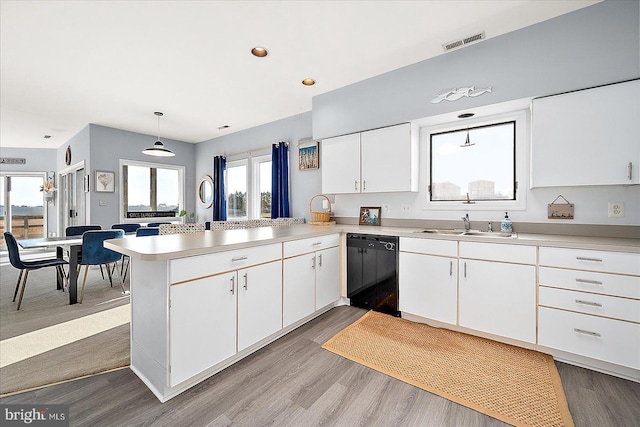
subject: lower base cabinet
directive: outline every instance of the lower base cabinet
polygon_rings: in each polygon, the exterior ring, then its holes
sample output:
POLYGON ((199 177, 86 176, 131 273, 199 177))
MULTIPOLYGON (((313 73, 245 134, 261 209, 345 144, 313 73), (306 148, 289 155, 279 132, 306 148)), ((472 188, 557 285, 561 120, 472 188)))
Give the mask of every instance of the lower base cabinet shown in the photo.
POLYGON ((532 265, 524 265, 476 260, 461 259, 459 277, 459 325, 465 327, 488 333, 531 343, 536 343, 536 267, 532 265))
POLYGON ((174 386, 245 349, 282 328, 282 261, 277 261, 224 274, 172 285, 170 291, 171 295, 170 310, 170 386, 174 386))

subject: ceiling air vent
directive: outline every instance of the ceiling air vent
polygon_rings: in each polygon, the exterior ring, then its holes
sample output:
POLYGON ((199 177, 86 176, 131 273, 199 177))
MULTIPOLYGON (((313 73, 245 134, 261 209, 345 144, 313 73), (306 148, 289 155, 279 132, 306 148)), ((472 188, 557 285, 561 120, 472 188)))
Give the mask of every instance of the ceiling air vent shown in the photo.
POLYGON ((476 42, 485 39, 485 33, 483 30, 482 32, 465 37, 464 38, 451 41, 442 45, 445 52, 476 42))

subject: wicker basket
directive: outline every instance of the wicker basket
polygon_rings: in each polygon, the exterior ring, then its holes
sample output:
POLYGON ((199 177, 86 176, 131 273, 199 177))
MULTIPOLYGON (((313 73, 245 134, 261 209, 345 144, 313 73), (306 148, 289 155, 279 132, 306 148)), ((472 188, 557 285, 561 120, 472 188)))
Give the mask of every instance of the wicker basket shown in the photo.
POLYGON ((311 214, 311 222, 329 222, 331 213, 331 204, 330 200, 327 196, 322 194, 318 194, 313 196, 310 201, 309 205, 309 209, 311 214), (329 211, 325 212, 315 211, 312 210, 312 201, 317 197, 323 197, 327 200, 329 207, 329 211))

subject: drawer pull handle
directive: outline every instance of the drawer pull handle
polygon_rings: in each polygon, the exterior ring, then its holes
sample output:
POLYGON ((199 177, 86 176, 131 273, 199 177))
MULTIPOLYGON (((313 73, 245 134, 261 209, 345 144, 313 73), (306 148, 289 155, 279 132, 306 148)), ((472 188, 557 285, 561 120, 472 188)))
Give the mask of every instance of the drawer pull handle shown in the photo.
POLYGON ((585 257, 576 257, 576 259, 582 261, 599 262, 603 262, 603 260, 601 259, 585 257))
POLYGON ((311 245, 313 246, 317 246, 322 244, 322 242, 315 242, 311 245))
POLYGON ((599 285, 603 285, 603 282, 594 280, 589 280, 585 279, 575 278, 576 282, 590 284, 599 285))
POLYGON ((585 330, 576 328, 574 328, 574 332, 581 334, 587 335, 595 337, 601 337, 601 334, 599 333, 585 330))
POLYGON ((246 260, 249 258, 247 256, 243 256, 241 257, 232 258, 231 262, 236 262, 246 260))
POLYGON ((593 306, 594 307, 602 307, 602 304, 593 302, 585 301, 576 299, 575 301, 577 304, 593 306))

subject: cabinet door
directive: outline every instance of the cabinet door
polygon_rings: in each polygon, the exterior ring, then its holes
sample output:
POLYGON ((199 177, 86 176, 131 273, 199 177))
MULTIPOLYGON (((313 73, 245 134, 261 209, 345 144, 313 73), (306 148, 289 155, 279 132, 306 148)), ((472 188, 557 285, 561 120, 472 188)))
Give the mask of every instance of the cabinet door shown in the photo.
POLYGON ((532 103, 532 148, 531 167, 532 187, 632 184, 640 183, 638 169, 640 169, 640 145, 637 140, 640 132, 640 80, 633 81, 536 99, 532 103), (631 176, 629 176, 629 163, 632 163, 631 176))
POLYGON ((528 342, 535 343, 536 322, 535 266, 461 259, 459 277, 459 325, 464 327, 528 342))
POLYGON ((276 332, 282 328, 282 261, 277 261, 238 271, 238 352, 276 332))
POLYGON ((407 191, 417 191, 417 138, 412 138, 411 126, 409 123, 363 132, 361 136, 362 166, 362 192, 384 192, 407 191))
POLYGON ((340 247, 336 247, 316 252, 316 277, 315 300, 315 309, 317 310, 337 301, 340 297, 340 247))
POLYGON ((235 354, 236 350, 236 273, 234 272, 170 286, 170 383, 172 387, 235 354))
POLYGON ((284 259, 283 278, 283 323, 284 327, 288 326, 305 317, 313 313, 315 309, 315 300, 316 260, 315 253, 284 259))
POLYGON ((322 182, 322 192, 331 194, 358 193, 361 191, 360 182, 360 134, 358 133, 322 140, 321 154, 322 182))
POLYGON ((457 283, 458 259, 411 253, 401 252, 399 256, 399 297, 400 311, 451 324, 456 324, 457 318, 457 300, 458 296, 457 283))

